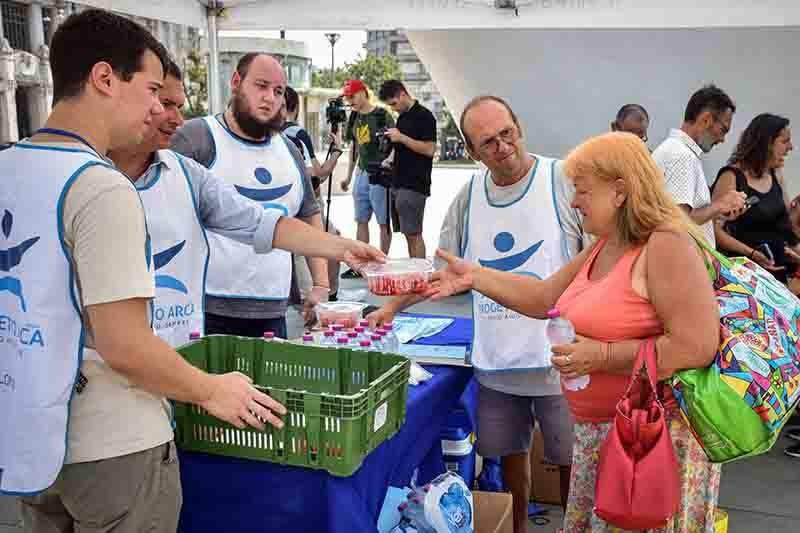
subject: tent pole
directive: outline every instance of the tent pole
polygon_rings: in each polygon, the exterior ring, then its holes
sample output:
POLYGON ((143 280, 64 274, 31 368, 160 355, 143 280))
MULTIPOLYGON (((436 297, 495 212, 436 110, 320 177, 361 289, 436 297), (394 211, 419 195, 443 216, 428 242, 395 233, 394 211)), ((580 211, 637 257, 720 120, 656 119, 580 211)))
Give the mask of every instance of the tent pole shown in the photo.
POLYGON ((210 108, 209 110, 211 114, 216 114, 222 112, 221 96, 220 91, 218 44, 217 17, 218 11, 216 2, 211 1, 207 10, 208 37, 209 49, 208 80, 208 92, 210 108))

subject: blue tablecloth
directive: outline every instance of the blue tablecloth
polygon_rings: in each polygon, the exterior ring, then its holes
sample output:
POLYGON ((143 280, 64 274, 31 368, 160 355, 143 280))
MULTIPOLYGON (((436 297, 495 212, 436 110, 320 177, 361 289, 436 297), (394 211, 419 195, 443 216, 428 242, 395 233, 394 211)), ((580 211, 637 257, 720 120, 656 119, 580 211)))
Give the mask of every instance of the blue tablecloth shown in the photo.
POLYGON ((184 500, 179 531, 184 533, 307 532, 374 532, 388 486, 407 486, 414 471, 432 449, 440 449, 439 432, 449 412, 456 404, 472 377, 472 369, 457 367, 427 367, 435 375, 430 381, 409 389, 406 423, 395 437, 385 442, 366 458, 363 465, 351 478, 338 478, 320 471, 183 451, 180 456, 184 500))

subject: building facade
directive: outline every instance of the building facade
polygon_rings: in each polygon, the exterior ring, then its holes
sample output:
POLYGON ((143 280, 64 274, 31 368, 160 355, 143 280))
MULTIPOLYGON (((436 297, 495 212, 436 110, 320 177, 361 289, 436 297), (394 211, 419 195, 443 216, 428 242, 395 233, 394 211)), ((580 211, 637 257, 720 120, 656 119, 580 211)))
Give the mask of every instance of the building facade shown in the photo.
POLYGON ((223 34, 218 40, 219 68, 219 88, 223 104, 228 102, 231 96, 230 81, 237 64, 242 56, 249 52, 256 52, 268 54, 275 58, 283 65, 289 85, 298 91, 308 90, 311 85, 311 59, 308 46, 305 42, 283 39, 229 36, 223 34))
POLYGON ((406 36, 404 31, 400 30, 390 31, 367 31, 367 40, 364 46, 367 52, 382 57, 388 55, 396 56, 403 78, 403 82, 413 97, 417 99, 435 115, 440 129, 445 128, 448 117, 444 100, 432 80, 425 66, 418 57, 406 36))
MULTIPOLYGON (((52 79, 50 69, 48 44, 58 24, 71 14, 88 8, 61 0, 0 0, 0 144, 16 141, 28 136, 43 125, 52 107, 52 79)), ((131 17, 151 31, 168 49, 180 66, 184 64, 189 51, 200 45, 200 35, 195 28, 138 17, 131 17)))

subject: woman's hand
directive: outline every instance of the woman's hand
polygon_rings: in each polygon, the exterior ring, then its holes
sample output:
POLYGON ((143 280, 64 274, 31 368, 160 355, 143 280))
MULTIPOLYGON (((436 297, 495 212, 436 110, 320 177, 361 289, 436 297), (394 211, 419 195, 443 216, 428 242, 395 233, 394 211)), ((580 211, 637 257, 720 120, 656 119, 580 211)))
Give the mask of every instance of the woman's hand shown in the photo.
POLYGON ((473 275, 477 265, 448 253, 438 248, 436 256, 447 262, 446 267, 441 270, 434 272, 431 278, 431 286, 423 295, 435 300, 454 295, 470 290, 474 287, 474 279, 473 275))
POLYGON ((776 266, 774 262, 769 259, 765 254, 757 250, 755 250, 751 255, 751 259, 765 269, 771 272, 780 272, 785 270, 785 267, 781 266, 776 266))
POLYGON ((605 343, 577 335, 576 341, 571 344, 559 345, 550 347, 553 353, 552 364, 561 374, 562 378, 573 379, 585 375, 603 371, 607 365, 606 356, 603 349, 605 343))
POLYGON ((800 254, 793 248, 789 246, 784 246, 784 252, 787 258, 794 263, 800 264, 800 254))

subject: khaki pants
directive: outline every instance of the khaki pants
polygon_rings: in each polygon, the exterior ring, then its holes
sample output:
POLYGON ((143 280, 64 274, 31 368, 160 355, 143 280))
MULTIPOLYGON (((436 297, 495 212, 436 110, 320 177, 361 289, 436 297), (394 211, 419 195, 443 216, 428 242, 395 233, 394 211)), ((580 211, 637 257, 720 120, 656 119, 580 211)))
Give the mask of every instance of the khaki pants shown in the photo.
POLYGON ((182 499, 178 459, 175 444, 171 442, 152 449, 124 456, 92 462, 65 465, 53 486, 39 495, 20 498, 23 529, 27 533, 146 533, 174 533, 177 528, 182 499))

